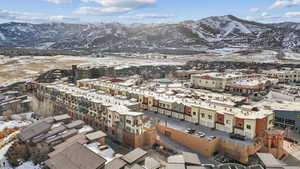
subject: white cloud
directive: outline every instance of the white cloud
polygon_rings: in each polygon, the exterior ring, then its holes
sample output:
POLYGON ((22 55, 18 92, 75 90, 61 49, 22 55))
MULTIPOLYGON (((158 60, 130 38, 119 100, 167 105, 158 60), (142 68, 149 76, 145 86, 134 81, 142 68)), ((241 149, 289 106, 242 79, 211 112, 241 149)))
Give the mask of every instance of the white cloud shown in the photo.
POLYGON ((46 0, 49 2, 57 4, 64 3, 70 3, 73 1, 71 0, 46 0))
POLYGON ((288 12, 284 14, 286 15, 284 16, 289 17, 296 17, 300 16, 300 12, 288 12))
POLYGON ((79 14, 86 14, 99 15, 103 15, 103 16, 119 14, 124 13, 131 11, 131 9, 130 8, 126 8, 112 7, 103 8, 99 7, 101 8, 93 7, 83 6, 78 9, 79 10, 74 11, 74 13, 79 14))
POLYGON ((260 11, 260 8, 250 8, 249 10, 250 12, 254 12, 255 13, 260 11))
POLYGON ((79 18, 64 16, 50 16, 45 14, 39 13, 30 13, 13 11, 3 10, 0 9, 0 20, 3 22, 30 22, 34 23, 49 22, 72 22, 79 21, 79 18))
POLYGON ((156 4, 156 0, 82 0, 80 1, 86 3, 93 2, 98 3, 100 7, 82 6, 77 10, 73 12, 79 14, 84 14, 103 15, 112 15, 125 13, 139 9, 152 6, 156 4))
POLYGON ((164 19, 174 17, 176 16, 173 14, 167 14, 151 13, 144 13, 144 14, 128 15, 124 16, 120 16, 119 18, 130 19, 147 19, 145 18, 150 19, 164 19))
POLYGON ((300 5, 300 0, 279 0, 275 1, 271 6, 270 9, 275 9, 289 7, 300 5))
POLYGON ((247 16, 246 19, 248 20, 255 21, 259 21, 274 20, 282 19, 285 17, 283 16, 278 15, 278 16, 271 15, 266 12, 262 12, 260 15, 256 16, 247 16))
POLYGON ((267 12, 263 12, 261 15, 261 17, 266 17, 270 16, 267 12))

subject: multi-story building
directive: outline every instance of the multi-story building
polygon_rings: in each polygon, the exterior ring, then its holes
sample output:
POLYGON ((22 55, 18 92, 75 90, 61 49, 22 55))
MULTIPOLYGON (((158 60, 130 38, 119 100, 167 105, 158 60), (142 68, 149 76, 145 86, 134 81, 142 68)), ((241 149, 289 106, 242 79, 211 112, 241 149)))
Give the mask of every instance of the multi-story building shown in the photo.
POLYGON ((201 125, 230 133, 238 134, 252 139, 263 134, 266 129, 270 129, 272 126, 274 113, 270 110, 259 107, 246 107, 238 108, 233 105, 226 105, 217 103, 210 100, 198 100, 191 98, 183 98, 170 92, 157 91, 153 91, 140 87, 131 87, 118 85, 117 83, 110 83, 103 81, 97 81, 93 80, 89 81, 85 80, 86 81, 78 81, 78 86, 99 90, 99 89, 112 95, 122 95, 132 99, 138 100, 140 107, 146 110, 154 112, 170 117, 191 122, 192 123, 201 125))
POLYGON ((269 77, 273 78, 277 78, 279 81, 279 82, 283 83, 294 82, 300 82, 300 69, 284 69, 280 70, 272 69, 274 70, 269 70, 262 72, 269 77))
POLYGON ((30 103, 31 103, 30 97, 29 99, 27 95, 22 95, 17 91, 8 91, 6 92, 0 93, 0 115, 8 115, 21 113, 25 113, 30 111, 31 109, 30 103))
POLYGON ((68 112, 73 117, 84 121, 94 127, 103 129, 107 134, 128 145, 135 147, 141 146, 152 143, 155 137, 155 132, 150 129, 145 130, 143 118, 143 113, 138 112, 139 104, 135 99, 128 100, 126 96, 116 95, 112 96, 105 93, 105 92, 94 89, 90 89, 85 87, 81 88, 75 86, 71 84, 39 84, 37 88, 36 97, 42 99, 50 99, 58 108, 68 112))
POLYGON ((191 76, 191 80, 193 88, 202 88, 214 90, 224 90, 232 92, 230 93, 247 94, 251 94, 257 92, 263 91, 273 85, 278 83, 278 80, 273 78, 274 79, 270 78, 263 77, 262 75, 251 73, 253 74, 247 74, 240 72, 228 72, 222 73, 210 72, 212 73, 196 74, 191 76))
POLYGON ((245 74, 240 72, 230 73, 226 73, 210 72, 212 73, 197 74, 191 75, 191 80, 193 87, 198 88, 202 88, 220 90, 224 90, 226 86, 227 85, 234 81, 258 77, 260 77, 260 75, 254 74, 245 74))
POLYGON ((225 90, 232 92, 230 93, 233 93, 252 94, 253 93, 263 91, 278 83, 278 81, 277 79, 261 78, 256 78, 252 79, 246 79, 233 81, 227 84, 226 83, 225 90))

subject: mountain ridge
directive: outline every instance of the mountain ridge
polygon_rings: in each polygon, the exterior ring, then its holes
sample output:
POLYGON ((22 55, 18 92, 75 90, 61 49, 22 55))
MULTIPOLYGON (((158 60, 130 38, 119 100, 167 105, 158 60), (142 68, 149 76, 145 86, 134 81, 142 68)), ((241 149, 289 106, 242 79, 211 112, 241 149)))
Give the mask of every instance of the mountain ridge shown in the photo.
POLYGON ((56 50, 88 50, 99 51, 122 52, 134 51, 141 52, 153 52, 163 50, 183 50, 198 51, 209 48, 239 47, 284 50, 300 51, 300 23, 294 23, 288 22, 267 24, 241 19, 232 15, 227 15, 223 16, 213 16, 197 20, 190 20, 177 23, 141 24, 124 24, 115 22, 109 23, 90 23, 86 24, 80 23, 45 23, 41 24, 21 23, 12 22, 0 24, 0 47, 11 48, 55 49, 56 50))

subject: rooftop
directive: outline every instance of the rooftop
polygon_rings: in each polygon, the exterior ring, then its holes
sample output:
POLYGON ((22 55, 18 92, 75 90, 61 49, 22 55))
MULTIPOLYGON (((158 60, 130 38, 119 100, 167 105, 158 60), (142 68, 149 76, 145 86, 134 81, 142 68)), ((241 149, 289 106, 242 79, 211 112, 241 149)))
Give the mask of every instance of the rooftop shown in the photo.
POLYGON ((87 139, 91 141, 93 141, 99 139, 103 137, 106 137, 107 136, 104 132, 100 131, 95 131, 97 132, 90 133, 86 135, 87 139))
POLYGON ((99 156, 81 144, 77 143, 74 143, 74 144, 67 148, 61 152, 55 155, 45 162, 47 166, 51 169, 80 169, 84 166, 85 169, 96 169, 105 164, 106 160, 102 157, 99 156))
POLYGON ((122 157, 121 158, 125 161, 130 164, 134 163, 135 161, 143 157, 147 154, 147 152, 140 148, 137 148, 132 151, 128 153, 122 157))
MULTIPOLYGON (((225 98, 221 96, 211 94, 211 96, 207 97, 203 93, 204 100, 191 98, 183 98, 176 95, 168 95, 168 93, 164 91, 160 92, 161 91, 153 91, 146 89, 139 88, 138 86, 126 87, 121 86, 117 84, 100 81, 96 81, 92 80, 93 81, 87 83, 97 86, 101 86, 122 91, 127 91, 134 94, 145 95, 143 96, 150 97, 162 101, 172 103, 182 104, 190 106, 199 107, 210 110, 214 110, 219 113, 224 114, 224 113, 234 115, 239 118, 248 119, 261 119, 274 113, 270 110, 261 108, 260 111, 244 110, 234 107, 235 103, 231 101, 229 96, 225 98)), ((239 102, 242 98, 236 98, 239 102)))
POLYGON ((262 162, 265 167, 268 168, 274 168, 272 167, 276 168, 285 166, 286 164, 283 163, 278 160, 270 153, 257 153, 257 155, 262 162))
POLYGON ((116 158, 114 159, 108 163, 106 164, 105 169, 120 169, 124 167, 127 163, 123 160, 119 158, 116 158))
POLYGON ((22 141, 25 141, 39 135, 48 131, 51 129, 52 124, 50 124, 44 121, 40 121, 38 122, 33 124, 26 128, 25 128, 20 132, 19 137, 22 141))

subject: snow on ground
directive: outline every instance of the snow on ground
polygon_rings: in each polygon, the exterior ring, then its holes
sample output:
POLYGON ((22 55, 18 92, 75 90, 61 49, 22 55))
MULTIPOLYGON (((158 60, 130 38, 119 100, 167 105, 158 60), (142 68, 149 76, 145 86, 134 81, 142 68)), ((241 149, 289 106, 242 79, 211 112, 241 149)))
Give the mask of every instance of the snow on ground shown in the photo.
MULTIPOLYGON (((16 120, 22 120, 35 121, 34 117, 33 119, 32 116, 33 112, 29 112, 27 113, 15 114, 10 116, 11 119, 16 120)), ((0 116, 0 120, 4 121, 4 119, 7 119, 7 116, 0 116)))
POLYGON ((41 169, 43 168, 39 165, 35 165, 30 161, 26 161, 28 162, 24 162, 22 165, 15 168, 13 169, 41 169))
POLYGON ((95 153, 99 155, 107 160, 107 163, 111 161, 112 160, 113 160, 115 152, 114 151, 112 148, 108 148, 104 150, 101 150, 97 147, 101 146, 100 143, 96 142, 94 143, 93 143, 85 145, 88 148, 95 153))
POLYGON ((43 168, 39 165, 35 165, 30 161, 25 162, 21 165, 15 168, 11 167, 8 162, 6 157, 5 156, 5 155, 9 148, 13 143, 12 141, 11 143, 7 144, 7 145, 0 149, 0 168, 3 169, 41 169, 43 168))
POLYGON ((4 163, 7 165, 9 164, 6 164, 7 163, 7 159, 6 159, 5 155, 9 148, 12 144, 14 142, 12 142, 8 144, 7 145, 0 149, 0 168, 3 169, 10 169, 10 167, 8 168, 9 167, 5 168, 4 165, 3 167, 4 163))
POLYGON ((78 65, 82 64, 88 66, 92 65, 99 66, 113 66, 117 67, 124 66, 129 66, 152 65, 180 65, 184 64, 187 59, 182 57, 185 61, 177 59, 147 59, 137 56, 134 58, 128 58, 122 57, 110 56, 103 58, 98 58, 86 56, 69 56, 59 55, 57 56, 20 56, 11 58, 4 56, 0 56, 0 83, 4 82, 21 80, 22 79, 34 78, 40 73, 45 72, 52 69, 71 69, 71 65, 78 65))
POLYGON ((6 40, 6 38, 0 31, 0 39, 2 40, 6 40))
POLYGON ((287 52, 285 54, 285 59, 298 60, 300 60, 300 54, 299 53, 295 53, 287 52))
POLYGON ((6 128, 10 128, 21 127, 26 126, 31 124, 31 122, 29 121, 13 120, 11 121, 0 121, 0 131, 4 130, 6 128))

